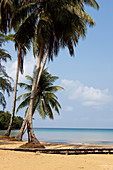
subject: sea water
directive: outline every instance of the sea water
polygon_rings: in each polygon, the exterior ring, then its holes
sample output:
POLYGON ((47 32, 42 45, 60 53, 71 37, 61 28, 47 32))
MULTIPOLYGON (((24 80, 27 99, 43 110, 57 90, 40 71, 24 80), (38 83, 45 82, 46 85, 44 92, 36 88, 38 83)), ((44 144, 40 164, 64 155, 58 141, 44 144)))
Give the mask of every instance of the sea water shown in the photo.
MULTIPOLYGON (((63 143, 80 144, 87 144, 91 143, 100 144, 113 144, 113 129, 95 129, 77 128, 34 128, 34 132, 39 141, 45 142, 56 143, 63 143)), ((12 136, 16 136, 19 131, 17 130, 12 130, 11 135, 12 136)), ((27 133, 25 133, 24 137, 23 135, 23 140, 27 141, 27 133)), ((0 134, 2 134, 6 131, 0 130, 0 134)))

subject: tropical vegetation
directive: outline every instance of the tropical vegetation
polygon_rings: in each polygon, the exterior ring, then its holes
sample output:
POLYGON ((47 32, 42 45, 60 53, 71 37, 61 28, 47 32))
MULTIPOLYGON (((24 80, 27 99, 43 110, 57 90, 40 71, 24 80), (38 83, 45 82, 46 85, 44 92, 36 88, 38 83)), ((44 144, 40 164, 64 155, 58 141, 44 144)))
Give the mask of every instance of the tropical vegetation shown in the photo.
MULTIPOLYGON (((59 109, 61 109, 61 106, 59 102, 58 101, 58 97, 54 94, 58 91, 64 89, 60 86, 56 86, 52 84, 59 78, 57 76, 53 76, 46 70, 48 69, 44 69, 41 76, 39 83, 39 85, 35 94, 35 96, 33 108, 33 115, 36 111, 44 120, 48 115, 50 119, 53 119, 54 117, 53 111, 57 112, 58 114, 60 113, 59 109)), ((17 112, 21 109, 25 107, 26 107, 26 114, 27 112, 30 100, 31 93, 33 81, 36 72, 34 71, 37 69, 34 69, 33 76, 34 77, 32 77, 28 75, 26 77, 28 84, 26 83, 19 83, 19 86, 28 92, 21 95, 16 99, 18 100, 23 99, 23 100, 20 104, 17 109, 17 112)), ((21 140, 23 135, 25 131, 25 129, 21 134, 21 140)), ((25 118, 23 124, 26 124, 26 120, 25 118)))
MULTIPOLYGON (((5 111, 0 111, 0 130, 4 130, 8 128, 10 120, 11 115, 8 111, 4 112, 5 111)), ((19 116, 15 116, 14 119, 12 127, 12 129, 16 129, 14 130, 18 129, 16 130, 20 129, 21 126, 23 121, 23 118, 19 116)))
MULTIPOLYGON (((60 113, 59 109, 61 109, 61 105, 60 104, 57 100, 58 100, 58 97, 54 94, 58 91, 63 89, 64 88, 60 86, 56 86, 52 84, 59 78, 57 76, 53 76, 46 70, 48 69, 44 69, 41 76, 39 83, 39 85, 35 94, 35 98, 33 108, 33 115, 34 113, 34 112, 38 112, 40 116, 44 119, 45 119, 48 115, 50 119, 54 119, 53 110, 54 109, 58 114, 60 113)), ((26 111, 25 111, 26 113, 29 105, 31 92, 32 88, 33 80, 35 76, 35 68, 32 77, 28 75, 26 77, 26 81, 27 79, 28 83, 19 83, 17 84, 21 87, 19 88, 23 88, 28 92, 21 95, 17 98, 17 101, 23 100, 19 105, 16 112, 17 112, 25 107, 26 107, 26 111)))
MULTIPOLYGON (((53 54, 57 55, 60 47, 68 47, 71 56, 72 55, 74 54, 74 47, 78 42, 78 41, 81 36, 84 37, 86 33, 87 25, 85 24, 89 24, 90 26, 94 25, 94 21, 93 20, 89 15, 84 12, 83 3, 72 1, 60 1, 53 0, 55 1, 43 1, 39 3, 39 2, 35 1, 35 3, 33 4, 28 3, 29 10, 31 5, 32 5, 32 10, 27 13, 26 17, 22 21, 19 17, 19 23, 21 20, 21 25, 17 32, 16 33, 16 42, 19 43, 23 44, 27 47, 28 44, 33 41, 33 43, 34 55, 38 55, 37 72, 36 76, 34 80, 31 96, 31 98, 29 106, 28 113, 26 114, 31 132, 29 133, 30 135, 31 142, 35 142, 37 140, 36 139, 33 132, 32 123, 32 116, 35 91, 38 86, 40 76, 48 56, 49 60, 53 60, 53 54), (39 73, 40 64, 43 58, 44 54, 45 54, 44 62, 42 66, 43 66, 39 73), (26 36, 23 37, 25 38, 19 38, 22 33, 22 31, 26 32, 26 36), (30 30, 25 30, 30 26, 30 30), (32 23, 32 26, 29 25, 32 23), (34 4, 34 8, 33 7, 34 4)), ((97 5, 96 1, 92 1, 92 3, 88 3, 93 7, 98 8, 98 3, 97 5)), ((20 8, 21 13, 22 15, 23 8, 20 8)), ((17 15, 18 17, 18 13, 17 11, 17 15)))
POLYGON ((6 70, 5 66, 1 63, 6 62, 7 62, 8 58, 9 59, 11 60, 11 56, 9 54, 6 50, 2 48, 2 44, 5 43, 6 39, 6 38, 7 37, 2 34, 0 34, 0 105, 2 105, 3 109, 5 109, 7 102, 6 104, 5 93, 9 94, 7 95, 10 96, 10 92, 14 91, 13 90, 11 83, 12 79, 7 73, 6 70))
MULTIPOLYGON (((37 143, 40 144, 36 138, 33 131, 32 122, 32 118, 35 100, 35 95, 37 91, 39 84, 40 78, 45 65, 47 59, 53 61, 53 56, 58 54, 60 48, 64 48, 67 47, 71 56, 74 55, 74 50, 81 36, 83 39, 86 35, 88 25, 91 26, 95 25, 94 21, 85 11, 85 5, 88 5, 96 9, 100 8, 95 0, 59 0, 27 0, 29 1, 21 0, 19 1, 15 0, 11 1, 3 0, 0 3, 1 10, 0 21, 0 30, 5 33, 9 32, 12 28, 15 32, 15 39, 14 37, 15 46, 18 51, 18 63, 17 70, 23 72, 23 59, 27 49, 29 50, 32 45, 33 49, 34 56, 38 56, 38 60, 37 63, 35 76, 33 80, 31 94, 28 109, 27 108, 25 119, 27 123, 28 132, 28 138, 29 142, 37 143), (41 65, 42 62, 42 67, 41 65)), ((22 124, 22 126, 19 133, 16 137, 16 139, 20 140, 24 129, 26 124, 22 124)), ((13 103, 14 107, 12 114, 12 117, 14 117, 15 103, 13 103)), ((16 99, 15 94, 14 101, 16 99)), ((11 123, 10 125, 10 131, 11 129, 11 123)), ((18 80, 15 84, 17 85, 18 80)))

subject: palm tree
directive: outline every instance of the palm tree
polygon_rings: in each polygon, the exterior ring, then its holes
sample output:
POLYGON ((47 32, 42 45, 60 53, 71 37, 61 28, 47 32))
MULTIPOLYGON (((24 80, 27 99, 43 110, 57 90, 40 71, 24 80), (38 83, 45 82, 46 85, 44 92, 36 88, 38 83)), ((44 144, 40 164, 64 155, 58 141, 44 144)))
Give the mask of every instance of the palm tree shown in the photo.
MULTIPOLYGON (((98 9, 98 5, 95 0, 90 1, 63 1, 65 0, 58 1, 54 0, 50 1, 40 1, 42 2, 34 1, 30 1, 33 3, 28 3, 27 8, 29 12, 27 13, 25 18, 24 16, 24 20, 20 19, 21 24, 16 34, 16 44, 20 43, 25 45, 26 46, 32 42, 33 40, 34 54, 34 55, 38 54, 38 60, 36 72, 37 72, 32 88, 31 97, 29 106, 26 116, 27 114, 26 119, 28 119, 28 121, 31 131, 32 129, 32 115, 34 99, 35 92, 37 88, 39 80, 38 76, 39 72, 40 65, 44 55, 44 53, 46 57, 44 61, 45 61, 45 63, 48 56, 49 60, 53 60, 53 54, 57 55, 60 47, 68 47, 71 56, 72 55, 74 54, 74 50, 73 45, 77 46, 76 45, 80 36, 84 37, 85 36, 87 27, 86 24, 89 24, 90 26, 94 25, 94 21, 93 20, 89 15, 85 13, 83 5, 83 2, 98 9), (26 32, 26 36, 22 37, 22 32, 26 32), (32 11, 30 7, 30 6, 32 6, 32 11), (29 27, 29 29, 25 29, 29 27)), ((22 13, 26 11, 24 6, 22 6, 16 14, 15 17, 17 19, 18 14, 22 13)), ((35 138, 32 130, 31 134, 31 139, 35 138)), ((15 19, 13 21, 15 24, 15 19)), ((43 66, 43 68, 45 64, 44 62, 43 66)), ((16 137, 19 138, 19 135, 16 137)), ((40 74, 41 76, 41 71, 40 74)))
MULTIPOLYGON (((58 99, 56 95, 54 93, 58 91, 58 90, 62 90, 63 88, 59 86, 54 86, 53 83, 59 78, 56 76, 52 76, 49 72, 48 74, 47 69, 44 69, 43 71, 40 79, 38 88, 36 92, 35 97, 33 108, 33 115, 36 110, 37 110, 41 117, 44 119, 47 117, 45 116, 49 116, 50 119, 52 119, 54 118, 53 113, 53 108, 59 115, 59 108, 62 108, 57 100, 58 99)), ((17 111, 17 112, 21 109, 25 107, 27 107, 26 110, 27 113, 29 103, 30 101, 31 92, 32 88, 33 80, 35 76, 35 70, 33 73, 33 77, 31 77, 27 75, 26 78, 29 82, 29 84, 25 83, 19 83, 19 86, 24 88, 24 89, 28 91, 27 93, 21 95, 16 99, 18 100, 23 99, 22 103, 18 106, 17 111)), ((24 121, 26 121, 25 119, 24 121)))
MULTIPOLYGON (((15 0, 11 1, 7 0, 4 0, 0 1, 0 30, 4 33, 6 34, 7 32, 11 31, 12 26, 11 22, 13 13, 15 12, 15 9, 19 9, 19 7, 23 6, 21 5, 25 5, 26 2, 24 0, 19 1, 15 0)), ((7 130, 3 135, 5 136, 9 136, 11 131, 11 127, 13 122, 15 110, 16 102, 16 98, 17 86, 19 74, 19 70, 20 70, 22 74, 23 72, 23 62, 24 56, 26 53, 26 47, 24 47, 21 43, 17 45, 16 40, 17 39, 13 39, 15 42, 15 47, 18 52, 18 54, 17 69, 15 85, 14 90, 14 95, 13 102, 12 113, 8 129, 7 130)), ((17 28, 19 23, 17 21, 16 26, 16 30, 17 28)), ((27 45, 27 49, 31 48, 29 47, 31 46, 27 45)), ((13 26, 13 30, 15 30, 15 26, 13 26)), ((23 16, 20 17, 23 18, 23 16)))
POLYGON ((7 36, 3 34, 0 34, 0 65, 3 60, 3 62, 7 62, 8 59, 12 60, 11 59, 11 55, 6 51, 8 50, 3 49, 2 46, 4 44, 6 44, 4 43, 12 39, 13 35, 11 34, 7 36))
POLYGON ((6 102, 4 94, 6 91, 9 97, 10 96, 10 92, 14 91, 13 90, 12 86, 11 85, 12 78, 9 76, 8 75, 6 72, 5 66, 2 65, 2 60, 4 63, 5 61, 6 63, 9 58, 11 61, 11 57, 7 51, 2 48, 2 44, 6 41, 6 37, 8 40, 8 37, 3 35, 4 34, 0 34, 0 105, 4 106, 3 107, 3 109, 4 109, 6 105, 6 102))
MULTIPOLYGON (((32 118, 33 102, 35 91, 38 85, 39 79, 37 81, 38 75, 38 73, 43 56, 46 51, 46 54, 45 63, 48 56, 52 61, 54 52, 57 55, 59 47, 61 46, 63 47, 67 46, 69 50, 71 55, 73 55, 74 54, 73 45, 77 46, 76 45, 80 36, 84 36, 86 31, 86 26, 87 22, 90 25, 94 25, 94 22, 90 16, 84 12, 84 3, 88 4, 93 7, 98 8, 98 5, 95 0, 87 0, 65 1, 63 0, 59 1, 53 0, 48 1, 42 0, 43 1, 37 0, 38 1, 32 0, 28 1, 20 0, 22 1, 18 1, 21 5, 22 7, 15 11, 20 11, 15 14, 14 10, 13 11, 13 15, 17 17, 13 17, 13 21, 16 19, 17 22, 12 22, 13 23, 18 23, 13 25, 18 25, 20 22, 20 26, 18 30, 16 26, 17 32, 15 38, 17 48, 19 45, 21 50, 26 47, 30 47, 30 43, 34 40, 34 52, 35 54, 39 54, 39 58, 37 66, 37 73, 34 81, 31 95, 31 99, 28 111, 29 113, 29 121, 31 125, 32 123, 32 118), (22 36, 23 32, 25 31, 26 35, 22 36), (18 16, 19 13, 19 18, 18 16)), ((6 6, 5 14, 10 13, 6 17, 7 24, 4 24, 6 27, 9 22, 9 18, 7 21, 7 17, 11 16, 12 18, 12 14, 9 9, 9 5, 5 5, 9 2, 6 0, 4 0, 0 2, 5 2, 2 6, 4 9, 6 6)), ((13 1, 11 2, 16 2, 14 5, 17 4, 17 1, 13 1)), ((34 136, 32 131, 30 135, 34 136)), ((41 76, 41 71, 40 74, 41 76)))
MULTIPOLYGON (((21 1, 15 1, 17 0, 11 1, 7 0, 4 0, 0 1, 0 29, 2 32, 6 34, 7 32, 11 31, 11 23, 12 15, 15 9, 20 7, 19 6, 21 5, 21 1)), ((14 118, 16 104, 16 100, 17 86, 19 74, 19 70, 20 70, 22 74, 23 72, 23 64, 24 56, 26 53, 26 48, 22 47, 22 46, 20 43, 17 47, 16 45, 16 50, 18 51, 18 55, 17 68, 15 84, 14 91, 13 104, 11 117, 8 129, 7 130, 3 135, 5 136, 9 136, 11 131, 11 128, 14 118)), ((10 37, 10 40, 15 41, 14 38, 14 36, 10 37)))
POLYGON ((7 92, 8 96, 10 96, 10 92, 14 91, 13 90, 12 86, 11 85, 11 79, 12 81, 11 77, 8 76, 5 70, 5 67, 4 67, 0 65, 0 105, 4 106, 3 107, 4 110, 6 105, 5 95, 4 97, 4 92, 7 92))

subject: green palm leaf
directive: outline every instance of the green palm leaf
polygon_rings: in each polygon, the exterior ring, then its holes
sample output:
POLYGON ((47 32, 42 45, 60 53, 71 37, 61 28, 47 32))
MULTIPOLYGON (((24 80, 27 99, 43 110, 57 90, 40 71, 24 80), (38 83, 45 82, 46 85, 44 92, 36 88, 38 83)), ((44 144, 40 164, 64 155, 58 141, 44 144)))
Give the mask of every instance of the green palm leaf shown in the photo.
POLYGON ((8 95, 9 96, 10 96, 10 92, 14 91, 13 90, 12 86, 11 85, 11 81, 13 81, 13 79, 8 75, 6 71, 5 66, 2 65, 2 61, 7 62, 8 59, 12 60, 11 59, 11 57, 6 50, 2 49, 2 44, 9 40, 8 36, 4 36, 3 34, 0 34, 0 105, 2 105, 4 110, 5 106, 6 106, 6 102, 4 94, 7 93, 8 95))
MULTIPOLYGON (((42 73, 41 79, 40 79, 38 88, 35 94, 34 104, 33 109, 33 114, 37 110, 40 116, 44 119, 47 117, 45 116, 50 116, 48 117, 52 119, 54 118, 53 114, 53 110, 55 110, 59 115, 59 110, 61 107, 58 101, 58 98, 54 93, 58 91, 63 89, 62 87, 53 85, 53 81, 54 83, 57 78, 58 80, 58 77, 56 76, 52 76, 52 75, 48 73, 47 69, 44 69, 42 73)), ((30 93, 26 93, 21 95, 17 98, 17 99, 19 102, 21 98, 24 101, 18 106, 17 111, 25 107, 28 109, 28 105, 30 100, 30 93)), ((22 89, 23 88, 28 91, 31 91, 32 88, 33 78, 35 75, 35 71, 33 71, 33 77, 27 76, 26 77, 27 81, 28 79, 29 84, 25 83, 19 83, 19 85, 22 89)))
MULTIPOLYGON (((30 100, 30 96, 26 97, 23 101, 18 107, 16 111, 17 112, 24 107, 28 106, 30 100)), ((23 96, 22 95, 22 97, 23 97, 23 96)), ((18 99, 19 99, 19 98, 18 97, 18 99)))

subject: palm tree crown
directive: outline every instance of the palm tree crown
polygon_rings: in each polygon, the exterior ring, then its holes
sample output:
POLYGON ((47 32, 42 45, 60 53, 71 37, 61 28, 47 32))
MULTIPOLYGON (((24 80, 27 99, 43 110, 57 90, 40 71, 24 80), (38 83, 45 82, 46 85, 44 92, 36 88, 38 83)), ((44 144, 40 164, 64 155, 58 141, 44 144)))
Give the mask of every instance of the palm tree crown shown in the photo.
MULTIPOLYGON (((53 76, 49 73, 48 73, 47 69, 44 69, 42 73, 38 88, 36 92, 35 97, 33 109, 33 114, 37 109, 38 111, 38 112, 43 119, 45 119, 47 115, 48 116, 52 119, 54 118, 53 113, 53 108, 59 115, 59 108, 62 108, 57 100, 58 99, 56 95, 54 93, 58 91, 59 90, 63 89, 62 87, 58 86, 54 86, 53 84, 58 78, 57 76, 53 76)), ((19 83, 20 88, 21 87, 25 87, 23 88, 29 92, 26 93, 21 95, 16 99, 18 100, 23 99, 22 103, 18 106, 17 111, 18 112, 21 108, 26 107, 27 107, 26 111, 27 111, 30 99, 31 91, 32 87, 33 79, 35 75, 35 72, 33 72, 33 77, 27 75, 26 78, 29 82, 29 84, 25 83, 19 83)))
POLYGON ((22 48, 27 48, 29 49, 32 42, 33 42, 33 46, 34 56, 36 56, 43 49, 42 56, 49 47, 49 53, 48 55, 49 59, 53 60, 53 54, 57 55, 58 51, 59 51, 59 47, 63 47, 63 48, 67 46, 71 55, 75 54, 74 53, 74 50, 73 45, 77 46, 76 45, 78 42, 79 37, 83 37, 86 35, 87 25, 91 26, 95 24, 93 19, 84 11, 84 3, 98 9, 98 5, 95 0, 62 0, 40 0, 33 0, 29 1, 23 1, 22 5, 16 10, 13 12, 12 19, 12 24, 13 28, 17 31, 15 35, 15 45, 18 46, 18 44, 22 44, 22 48), (17 28, 18 23, 20 25, 17 30, 17 28), (25 33, 24 35, 22 34, 25 33))

